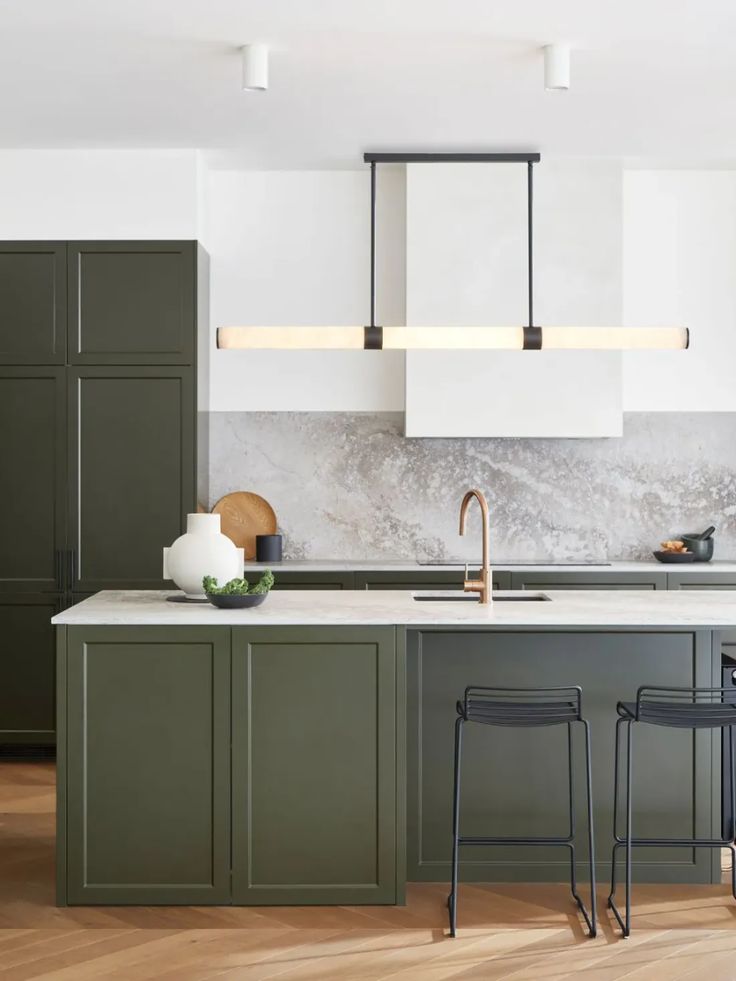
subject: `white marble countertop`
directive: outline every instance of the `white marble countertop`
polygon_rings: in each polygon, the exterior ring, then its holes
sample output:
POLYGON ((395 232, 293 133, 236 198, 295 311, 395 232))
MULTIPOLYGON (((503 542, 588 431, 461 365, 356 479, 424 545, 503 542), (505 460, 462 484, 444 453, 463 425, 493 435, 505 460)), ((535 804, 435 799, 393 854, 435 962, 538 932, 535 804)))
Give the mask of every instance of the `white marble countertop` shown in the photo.
MULTIPOLYGON (((608 574, 636 572, 694 572, 699 574, 718 573, 736 574, 736 561, 717 560, 679 564, 662 564, 653 559, 649 561, 618 561, 607 563, 542 563, 492 562, 492 568, 499 571, 533 572, 582 572, 608 574)), ((441 564, 427 563, 403 559, 352 561, 323 559, 317 560, 287 560, 279 562, 265 562, 247 561, 245 565, 246 575, 248 570, 257 571, 269 568, 276 572, 349 572, 353 571, 376 572, 434 572, 463 571, 464 560, 450 561, 441 564)), ((478 568, 479 562, 470 561, 471 569, 478 568)))
MULTIPOLYGON (((164 591, 104 591, 55 616, 51 622, 58 625, 334 625, 398 625, 516 627, 553 627, 576 626, 605 627, 736 627, 736 592, 707 590, 685 591, 660 591, 640 590, 550 591, 548 601, 496 601, 489 607, 466 601, 416 602, 412 591, 354 590, 274 590, 263 605, 249 610, 220 610, 207 603, 186 604, 167 602, 167 597, 178 594, 164 591)), ((523 595, 518 592, 498 592, 497 597, 523 595)), ((438 591, 428 591, 435 595, 444 595, 438 591)), ((446 596, 458 595, 447 590, 446 596)))

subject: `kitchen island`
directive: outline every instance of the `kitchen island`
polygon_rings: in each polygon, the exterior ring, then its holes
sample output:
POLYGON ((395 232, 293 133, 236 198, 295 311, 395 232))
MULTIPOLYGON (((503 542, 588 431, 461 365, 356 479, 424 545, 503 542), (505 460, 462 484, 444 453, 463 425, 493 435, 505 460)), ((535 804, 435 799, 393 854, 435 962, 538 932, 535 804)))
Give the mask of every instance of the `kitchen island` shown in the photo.
MULTIPOLYGON (((409 591, 274 591, 260 608, 237 611, 168 602, 166 592, 102 592, 54 617, 58 635, 58 900, 60 904, 195 904, 402 903, 406 882, 449 879, 452 737, 456 701, 467 685, 582 685, 584 713, 592 724, 598 874, 607 876, 612 832, 613 735, 617 700, 634 696, 638 685, 721 685, 722 632, 736 627, 736 603, 730 592, 642 590, 501 593, 489 608, 450 593, 426 600, 409 591)), ((463 833, 553 834, 564 826, 567 797, 564 728, 521 731, 470 726, 464 753, 463 833)), ((720 734, 648 727, 638 739, 635 790, 637 835, 720 835, 721 820, 720 734)), ((481 881, 565 881, 567 856, 559 849, 474 848, 462 866, 462 878, 481 881)), ((635 851, 635 877, 642 881, 711 882, 721 876, 717 851, 643 848, 635 851)))

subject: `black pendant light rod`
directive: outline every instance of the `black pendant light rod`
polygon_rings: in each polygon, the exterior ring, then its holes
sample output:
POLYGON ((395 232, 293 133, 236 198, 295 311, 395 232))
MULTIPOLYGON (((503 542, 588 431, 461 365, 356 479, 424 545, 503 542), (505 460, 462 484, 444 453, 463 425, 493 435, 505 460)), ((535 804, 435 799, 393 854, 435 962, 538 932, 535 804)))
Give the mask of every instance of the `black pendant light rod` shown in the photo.
POLYGON ((371 200, 370 223, 370 325, 364 328, 364 350, 381 350, 383 346, 383 328, 376 325, 375 319, 376 313, 376 273, 375 264, 376 242, 376 160, 370 162, 371 168, 371 200))
POLYGON ((528 325, 524 328, 523 337, 523 350, 540 350, 542 346, 542 331, 540 327, 534 326, 533 311, 533 162, 530 158, 527 162, 527 250, 528 272, 528 325))

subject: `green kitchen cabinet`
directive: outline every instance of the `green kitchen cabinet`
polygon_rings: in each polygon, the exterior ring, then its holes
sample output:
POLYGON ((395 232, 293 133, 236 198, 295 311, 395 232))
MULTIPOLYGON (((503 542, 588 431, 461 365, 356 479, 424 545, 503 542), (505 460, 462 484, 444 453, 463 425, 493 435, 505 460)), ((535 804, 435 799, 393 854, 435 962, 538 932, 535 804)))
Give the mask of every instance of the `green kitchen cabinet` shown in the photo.
POLYGON ((511 572, 511 588, 538 591, 559 589, 564 590, 584 589, 589 590, 654 590, 667 588, 667 576, 665 572, 622 572, 604 568, 592 568, 583 572, 537 572, 533 570, 515 571, 511 572))
POLYGON ((52 594, 1 592, 0 597, 0 664, 2 668, 2 679, 0 683, 0 743, 8 746, 53 744, 55 725, 55 697, 54 674, 55 650, 54 629, 49 621, 61 609, 61 599, 52 594))
POLYGON ((60 719, 59 828, 58 900, 63 904, 222 904, 230 902, 230 633, 227 627, 102 627, 59 628, 60 686, 64 716, 60 719))
POLYGON ((36 742, 38 733, 49 733, 47 693, 53 682, 53 665, 36 630, 26 647, 18 647, 19 624, 49 603, 62 608, 72 603, 72 594, 107 588, 159 588, 163 586, 161 550, 183 531, 186 513, 196 510, 199 470, 201 499, 207 499, 206 413, 197 413, 198 398, 204 405, 207 368, 207 257, 197 242, 0 242, 0 457, 4 465, 0 497, 0 598, 4 604, 0 627, 0 703, 0 742, 36 742), (14 614, 9 596, 20 597, 14 614))
MULTIPOLYGON (((372 572, 356 572, 356 589, 406 590, 437 590, 462 589, 464 578, 464 572, 461 568, 457 571, 435 570, 430 569, 407 572, 380 571, 372 572)), ((510 573, 503 571, 492 570, 492 589, 511 589, 510 573)), ((470 577, 478 577, 478 568, 470 565, 469 572, 470 577)))
MULTIPOLYGON (((488 632, 439 628, 408 631, 407 811, 408 881, 447 881, 450 871, 455 706, 467 685, 511 687, 581 685, 583 690, 583 714, 591 723, 593 788, 598 875, 603 882, 610 873, 612 831, 614 738, 617 700, 635 698, 638 685, 707 686, 720 684, 720 655, 709 631, 667 630, 529 630, 488 632)), ((568 800, 566 726, 526 729, 468 725, 464 728, 461 827, 463 835, 566 835, 568 800)), ((634 832, 637 837, 716 836, 721 834, 718 789, 716 740, 710 730, 678 730, 643 725, 634 732, 634 832)), ((570 859, 563 848, 490 846, 461 849, 461 878, 467 881, 563 881, 570 859)), ((709 849, 642 848, 634 849, 634 876, 644 882, 719 882, 720 870, 709 849)), ((577 821, 582 832, 579 874, 585 875, 585 829, 584 758, 578 730, 576 755, 577 821)))
POLYGON ((192 364, 196 338, 196 294, 193 288, 197 250, 197 243, 140 241, 104 242, 69 242, 68 251, 69 331, 69 360, 71 364, 192 364))
MULTIPOLYGON (((275 577, 274 589, 313 590, 354 589, 354 574, 350 572, 343 572, 337 571, 331 572, 283 572, 279 570, 278 565, 271 567, 275 577)), ((247 567, 246 568, 246 579, 249 575, 247 567)))
POLYGON ((667 574, 668 589, 675 590, 681 589, 686 590, 736 590, 736 576, 732 573, 724 573, 705 569, 701 572, 671 572, 667 574))
POLYGON ((83 367, 70 369, 68 392, 69 432, 69 523, 73 557, 72 590, 87 591, 115 588, 162 589, 162 548, 182 533, 185 514, 196 510, 195 414, 192 369, 173 366, 110 367, 83 367))
POLYGON ((0 242, 0 364, 31 365, 60 365, 65 363, 67 338, 67 308, 66 285, 67 265, 66 242, 0 242))
POLYGON ((403 686, 403 649, 397 654, 394 627, 302 627, 254 628, 233 628, 232 780, 233 812, 233 901, 237 904, 390 904, 400 901, 403 878, 402 762, 403 686))

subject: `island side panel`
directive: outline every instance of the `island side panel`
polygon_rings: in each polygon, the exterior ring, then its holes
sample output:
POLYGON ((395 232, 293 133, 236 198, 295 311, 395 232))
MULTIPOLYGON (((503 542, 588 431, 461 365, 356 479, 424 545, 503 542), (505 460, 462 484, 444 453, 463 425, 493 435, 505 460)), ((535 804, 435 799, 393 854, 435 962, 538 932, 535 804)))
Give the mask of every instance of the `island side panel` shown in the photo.
MULTIPOLYGON (((618 699, 634 699, 638 685, 720 685, 712 635, 709 631, 658 630, 500 631, 425 629, 408 631, 408 881, 445 881, 450 869, 453 733, 455 704, 467 685, 529 686, 582 685, 584 715, 591 721, 597 863, 601 882, 609 877, 612 833, 614 732, 618 699)), ((464 736, 461 829, 464 834, 552 835, 566 833, 567 777, 565 726, 521 730, 468 724, 464 736)), ((694 732, 641 725, 636 729, 634 745, 634 835, 720 835, 718 759, 714 738, 708 730, 694 732)), ((467 881, 564 881, 569 874, 565 850, 538 847, 461 848, 461 877, 467 881)), ((639 881, 710 882, 714 873, 710 849, 634 849, 634 875, 639 881)), ((585 828, 583 752, 579 741, 576 762, 577 818, 583 844, 585 828)))
POLYGON ((56 698, 57 702, 56 717, 56 844, 56 901, 58 906, 67 906, 67 635, 68 627, 58 625, 55 629, 56 635, 56 698))
POLYGON ((403 706, 397 711, 397 660, 395 627, 234 627, 233 632, 233 898, 238 904, 394 904, 397 899, 397 730, 403 722, 403 706))
POLYGON ((230 630, 226 627, 196 627, 89 626, 67 628, 66 741, 60 755, 67 788, 67 899, 70 904, 218 904, 230 902, 229 832, 230 828, 229 757, 230 729, 230 630))

